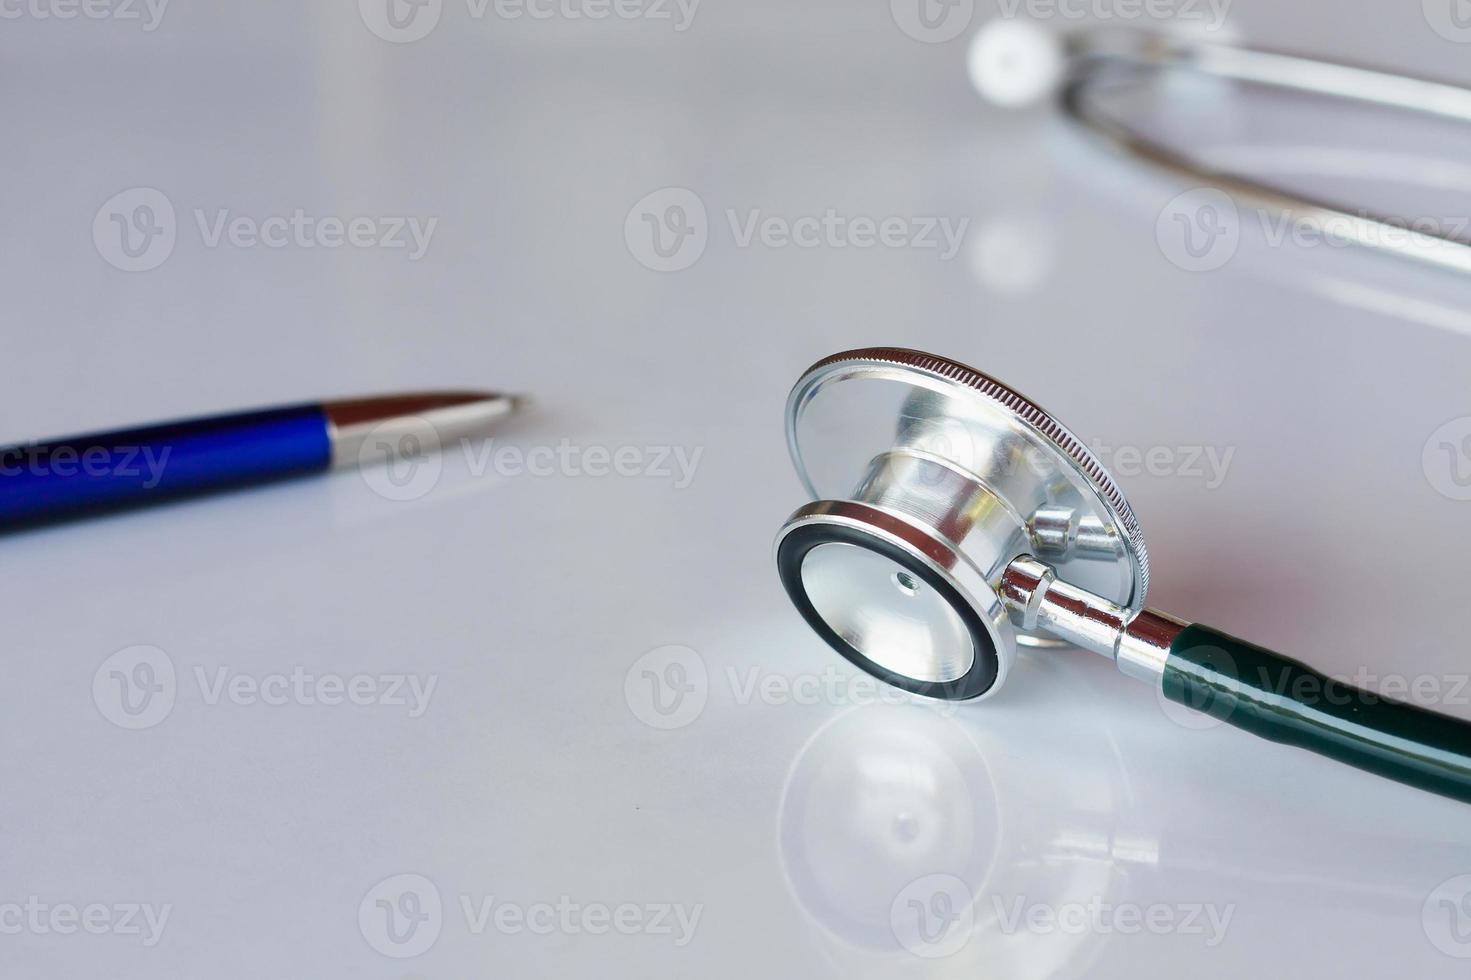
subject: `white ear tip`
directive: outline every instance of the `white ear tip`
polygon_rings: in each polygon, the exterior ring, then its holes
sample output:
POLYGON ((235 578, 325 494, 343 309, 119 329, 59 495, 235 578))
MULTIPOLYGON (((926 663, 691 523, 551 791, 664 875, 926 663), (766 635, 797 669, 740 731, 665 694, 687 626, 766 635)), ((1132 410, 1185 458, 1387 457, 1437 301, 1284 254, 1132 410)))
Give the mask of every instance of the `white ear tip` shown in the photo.
POLYGON ((968 70, 973 84, 982 97, 995 104, 1009 108, 1026 106, 1049 96, 1055 91, 1063 73, 1064 57, 1060 40, 1046 31, 1026 22, 1002 19, 988 22, 973 36, 968 53, 968 70))

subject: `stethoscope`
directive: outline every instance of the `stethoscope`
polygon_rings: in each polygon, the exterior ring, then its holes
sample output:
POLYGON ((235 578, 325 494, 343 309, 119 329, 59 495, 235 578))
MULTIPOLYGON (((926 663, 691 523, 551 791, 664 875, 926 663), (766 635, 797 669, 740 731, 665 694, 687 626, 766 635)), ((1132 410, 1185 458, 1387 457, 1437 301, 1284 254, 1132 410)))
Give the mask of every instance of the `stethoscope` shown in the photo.
POLYGON ((794 465, 813 502, 796 510, 777 535, 776 559, 783 586, 805 620, 830 646, 856 667, 915 696, 972 702, 995 696, 1013 665, 1018 645, 1071 645, 1108 657, 1123 673, 1155 686, 1164 698, 1274 741, 1299 745, 1356 767, 1471 803, 1471 723, 1400 703, 1323 676, 1305 665, 1223 633, 1144 607, 1151 571, 1141 527, 1123 493, 1091 451, 1047 411, 1006 385, 956 361, 912 350, 874 347, 838 354, 818 362, 799 379, 786 404, 787 437, 794 465))
POLYGON ((997 104, 1013 108, 1053 96, 1066 115, 1122 152, 1194 183, 1223 191, 1240 204, 1326 230, 1347 241, 1461 272, 1471 272, 1471 236, 1462 229, 1409 220, 1306 195, 1210 164, 1173 147, 1104 108, 1097 96, 1108 91, 1137 86, 1170 72, 1182 72, 1358 104, 1471 123, 1471 89, 1456 84, 1298 55, 1148 31, 1121 29, 1086 30, 1055 36, 1023 21, 998 20, 985 25, 973 40, 968 61, 972 80, 981 94, 997 104))

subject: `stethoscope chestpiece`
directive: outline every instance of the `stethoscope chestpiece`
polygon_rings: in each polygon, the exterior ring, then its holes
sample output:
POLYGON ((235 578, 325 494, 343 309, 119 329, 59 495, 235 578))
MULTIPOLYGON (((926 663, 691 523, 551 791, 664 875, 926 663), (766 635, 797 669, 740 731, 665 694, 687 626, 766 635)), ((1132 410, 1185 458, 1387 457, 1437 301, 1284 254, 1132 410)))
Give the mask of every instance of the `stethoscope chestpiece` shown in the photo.
POLYGON ((997 692, 1020 644, 1066 643, 1107 657, 1124 673, 1154 686, 1159 696, 1277 742, 1287 742, 1429 791, 1471 802, 1471 722, 1360 690, 1265 648, 1143 606, 1149 581, 1148 559, 1139 525, 1121 492, 1092 453, 1045 410, 990 377, 954 361, 910 350, 874 347, 833 356, 810 368, 790 394, 786 429, 794 463, 813 500, 789 517, 776 542, 777 565, 786 590, 805 619, 835 650, 862 670, 916 695, 951 700, 977 700, 997 692))
POLYGON ((1008 602, 1003 578, 1013 563, 1034 558, 1052 575, 1130 613, 1142 609, 1148 586, 1148 557, 1138 522, 1120 490, 1088 449, 1046 411, 996 380, 954 361, 907 349, 871 348, 830 356, 809 369, 793 389, 787 405, 787 436, 794 464, 813 501, 797 510, 784 525, 775 544, 779 574, 798 611, 825 641, 853 664, 888 683, 917 695, 950 700, 982 699, 1000 689, 1018 645, 1058 644, 1057 630, 1043 630, 1025 610, 1026 595, 1008 602))

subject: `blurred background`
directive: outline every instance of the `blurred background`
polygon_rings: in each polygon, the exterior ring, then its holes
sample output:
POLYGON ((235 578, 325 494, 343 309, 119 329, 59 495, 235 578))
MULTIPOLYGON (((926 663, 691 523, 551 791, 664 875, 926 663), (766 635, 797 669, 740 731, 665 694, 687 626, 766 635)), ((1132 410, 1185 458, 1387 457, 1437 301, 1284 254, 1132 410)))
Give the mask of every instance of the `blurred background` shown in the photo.
MULTIPOLYGON (((1461 0, 1422 3, 1069 0, 379 0, 213 5, 181 0, 0 0, 2 198, 0 443, 336 395, 464 386, 530 393, 536 408, 484 444, 451 447, 402 481, 365 471, 4 538, 0 575, 8 638, 0 707, 0 953, 17 975, 465 977, 575 971, 634 976, 1236 977, 1263 966, 1291 976, 1464 976, 1471 953, 1471 830, 1461 806, 1177 713, 1099 659, 1068 651, 1027 654, 1005 693, 982 706, 944 710, 903 702, 850 671, 792 613, 771 568, 771 537, 803 497, 782 440, 783 399, 807 365, 836 350, 879 344, 931 349, 995 375, 1046 405, 1110 464, 1143 523, 1153 561, 1152 605, 1235 632, 1371 687, 1471 719, 1464 598, 1471 520, 1471 279, 1360 249, 1300 242, 1243 208, 1222 251, 1201 263, 1171 219, 1193 187, 1111 154, 1042 100, 1006 108, 979 96, 967 67, 973 37, 999 18, 1058 33, 1094 26, 1176 30, 1471 83, 1471 9, 1461 0), (152 670, 147 712, 124 711, 109 677, 152 670)), ((1183 144, 1370 207, 1451 222, 1467 212, 1467 132, 1227 86, 1165 86, 1140 112, 1183 144)))

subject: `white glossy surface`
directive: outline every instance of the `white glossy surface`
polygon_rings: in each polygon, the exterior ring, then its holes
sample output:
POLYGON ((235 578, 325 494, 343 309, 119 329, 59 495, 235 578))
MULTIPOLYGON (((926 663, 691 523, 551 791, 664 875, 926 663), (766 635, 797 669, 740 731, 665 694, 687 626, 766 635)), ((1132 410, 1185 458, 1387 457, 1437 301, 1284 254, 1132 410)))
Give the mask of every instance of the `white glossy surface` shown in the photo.
MULTIPOLYGON (((982 17, 939 44, 903 5, 704 1, 686 31, 667 21, 474 18, 454 0, 422 41, 392 45, 371 34, 353 4, 173 2, 154 32, 128 21, 8 19, 0 26, 3 334, 0 439, 7 441, 231 408, 377 390, 486 385, 533 392, 539 409, 497 440, 516 447, 640 447, 637 464, 669 476, 501 475, 456 451, 417 500, 349 475, 4 539, 0 584, 7 624, 0 712, 0 903, 170 905, 161 940, 0 926, 0 960, 13 976, 210 977, 726 976, 1459 977, 1471 952, 1471 823, 1467 808, 1222 728, 1198 731, 1096 657, 1024 653, 1002 697, 948 714, 887 702, 819 643, 788 607, 771 566, 771 536, 801 498, 781 441, 786 389, 817 358, 845 347, 895 342, 945 353, 1003 378, 1109 449, 1149 537, 1158 606, 1292 652, 1325 671, 1428 681, 1463 718, 1471 515, 1462 429, 1439 427, 1471 414, 1471 283, 1340 248, 1275 247, 1254 220, 1223 269, 1189 274, 1170 261, 1168 203, 1184 189, 1099 152, 1044 109, 1010 113, 983 105, 967 83, 966 40, 982 17), (193 212, 263 218, 306 214, 439 218, 428 251, 207 246, 193 212), (915 216, 967 222, 961 249, 739 247, 735 216, 915 216), (109 198, 136 186, 159 189, 177 213, 174 251, 151 272, 120 272, 94 246, 93 221, 109 198), (436 686, 424 705, 266 704, 215 686, 237 675, 257 682, 298 670, 317 676, 413 675, 436 686), (562 898, 580 910, 666 904, 700 916, 691 934, 593 934, 555 911, 562 898), (110 670, 162 664, 176 677, 150 728, 121 728, 110 670), (677 272, 691 252, 659 255, 637 234, 691 197, 662 188, 690 190, 708 212, 699 261, 677 272), (442 910, 403 946, 384 934, 379 905, 430 883, 442 910), (500 903, 555 906, 550 935, 495 924, 500 903), (926 944, 914 908, 952 911, 957 928, 926 944), (701 453, 691 481, 642 446, 701 453), (1154 475, 1118 449, 1167 448, 1154 475), (1114 929, 1076 928, 1078 911, 1101 905, 1114 929), (1218 482, 1203 448, 1235 453, 1218 482)), ((1230 21, 1248 39, 1471 80, 1449 12, 1433 31, 1418 4, 1236 2, 1230 21)))

